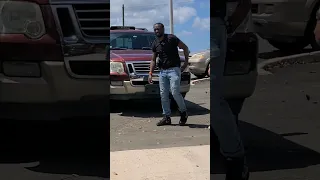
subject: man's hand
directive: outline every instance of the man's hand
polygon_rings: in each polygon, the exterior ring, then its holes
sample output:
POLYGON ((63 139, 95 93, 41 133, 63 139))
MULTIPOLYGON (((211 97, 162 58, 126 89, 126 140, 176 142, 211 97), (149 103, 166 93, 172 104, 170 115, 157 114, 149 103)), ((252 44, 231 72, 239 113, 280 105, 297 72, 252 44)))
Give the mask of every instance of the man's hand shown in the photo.
POLYGON ((148 82, 149 84, 153 84, 152 75, 150 73, 148 77, 148 82))
POLYGON ((320 22, 318 19, 316 26, 314 30, 315 39, 318 43, 320 40, 320 22))

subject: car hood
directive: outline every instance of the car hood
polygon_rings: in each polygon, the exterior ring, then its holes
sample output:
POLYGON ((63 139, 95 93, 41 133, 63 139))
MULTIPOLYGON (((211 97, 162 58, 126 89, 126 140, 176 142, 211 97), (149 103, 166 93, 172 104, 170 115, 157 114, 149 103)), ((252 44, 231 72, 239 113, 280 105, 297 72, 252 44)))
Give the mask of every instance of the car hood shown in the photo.
MULTIPOLYGON (((111 50, 110 53, 110 58, 111 60, 124 61, 151 61, 152 57, 152 53, 153 54, 151 50, 111 50)), ((184 58, 180 56, 181 61, 184 61, 184 58)))

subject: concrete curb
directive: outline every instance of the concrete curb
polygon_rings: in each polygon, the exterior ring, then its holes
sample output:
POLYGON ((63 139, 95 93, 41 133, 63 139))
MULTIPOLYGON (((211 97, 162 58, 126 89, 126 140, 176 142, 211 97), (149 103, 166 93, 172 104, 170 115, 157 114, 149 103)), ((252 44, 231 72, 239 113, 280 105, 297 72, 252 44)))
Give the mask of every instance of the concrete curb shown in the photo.
POLYGON ((206 78, 199 79, 193 80, 192 80, 190 84, 193 85, 199 84, 199 83, 203 82, 210 81, 210 77, 206 78))
POLYGON ((320 51, 313 51, 315 52, 297 54, 288 56, 275 58, 263 61, 264 62, 259 63, 257 67, 258 69, 258 74, 261 75, 268 75, 272 74, 269 70, 276 66, 281 66, 280 62, 281 63, 285 64, 303 64, 307 63, 320 62, 320 51))
POLYGON ((201 146, 173 147, 169 148, 148 149, 120 151, 110 152, 110 179, 115 180, 130 180, 128 179, 137 180, 186 180, 184 179, 192 180, 210 180, 210 145, 203 145, 201 146))

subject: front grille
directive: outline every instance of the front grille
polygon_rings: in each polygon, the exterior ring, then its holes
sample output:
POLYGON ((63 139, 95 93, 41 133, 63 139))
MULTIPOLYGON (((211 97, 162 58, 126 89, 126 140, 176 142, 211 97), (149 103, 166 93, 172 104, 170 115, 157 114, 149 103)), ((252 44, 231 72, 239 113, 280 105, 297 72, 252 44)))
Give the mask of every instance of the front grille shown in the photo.
MULTIPOLYGON (((148 74, 150 70, 150 62, 136 62, 132 63, 133 67, 133 71, 137 74, 148 74)), ((159 69, 157 68, 156 67, 154 71, 155 75, 157 73, 159 73, 159 69)))
POLYGON ((98 4, 74 4, 73 7, 77 17, 79 25, 83 35, 87 37, 108 37, 110 32, 109 33, 110 27, 110 4, 108 3, 100 3, 98 4))
POLYGON ((252 4, 251 8, 251 12, 255 14, 257 14, 259 9, 258 4, 252 4))
POLYGON ((79 76, 107 76, 109 75, 110 67, 110 62, 108 61, 70 61, 69 64, 70 68, 72 72, 73 73, 79 76))

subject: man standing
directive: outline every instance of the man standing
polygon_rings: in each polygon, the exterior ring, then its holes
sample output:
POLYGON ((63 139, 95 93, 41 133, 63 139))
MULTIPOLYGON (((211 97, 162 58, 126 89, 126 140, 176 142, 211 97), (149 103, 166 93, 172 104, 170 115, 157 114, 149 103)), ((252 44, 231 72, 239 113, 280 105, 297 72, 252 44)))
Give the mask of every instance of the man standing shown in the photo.
POLYGON ((236 121, 228 104, 224 99, 222 94, 222 82, 226 55, 227 41, 227 36, 233 34, 236 29, 250 12, 251 4, 251 0, 235 0, 239 3, 233 15, 226 20, 226 1, 218 0, 216 1, 212 1, 211 7, 213 7, 211 17, 211 46, 215 45, 220 51, 220 56, 216 58, 212 58, 211 65, 212 70, 211 73, 211 124, 214 132, 218 138, 220 144, 221 152, 225 159, 226 165, 226 180, 247 180, 249 177, 249 172, 247 167, 245 164, 245 156, 244 149, 236 121))
POLYGON ((158 122, 156 126, 171 125, 171 113, 169 95, 170 91, 179 108, 180 113, 181 117, 178 125, 185 125, 187 121, 188 116, 184 98, 183 97, 180 92, 181 73, 186 69, 188 65, 189 49, 180 39, 175 36, 171 34, 165 34, 164 31, 165 31, 163 23, 156 23, 154 26, 154 32, 157 37, 153 43, 151 49, 152 47, 153 55, 152 60, 150 64, 150 69, 148 81, 152 84, 152 74, 154 70, 156 65, 157 65, 160 70, 159 79, 161 101, 163 112, 163 119, 158 122), (178 50, 178 47, 184 50, 185 62, 181 68, 181 62, 178 50), (157 57, 159 57, 159 61, 156 62, 157 57))

